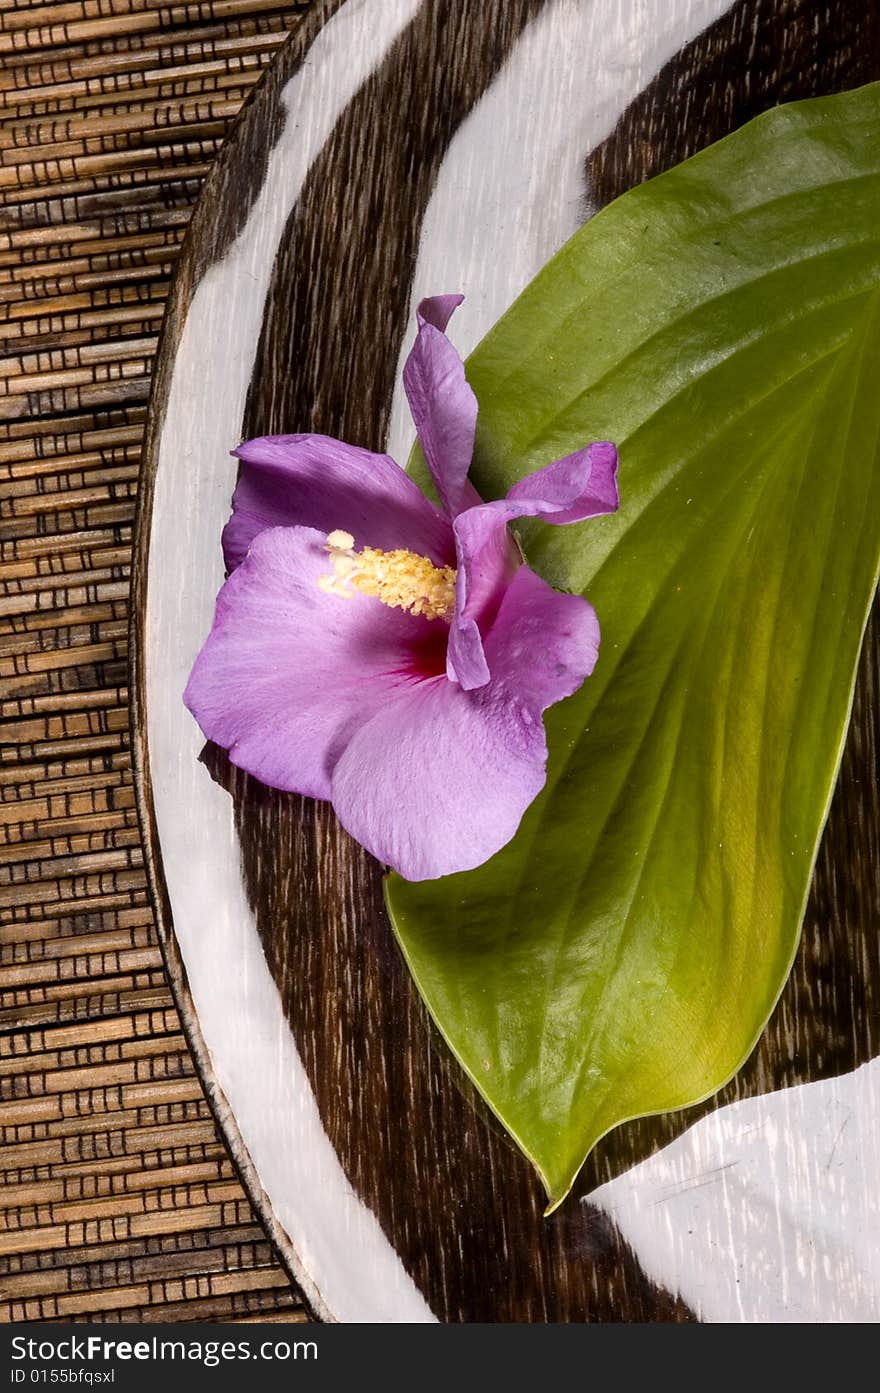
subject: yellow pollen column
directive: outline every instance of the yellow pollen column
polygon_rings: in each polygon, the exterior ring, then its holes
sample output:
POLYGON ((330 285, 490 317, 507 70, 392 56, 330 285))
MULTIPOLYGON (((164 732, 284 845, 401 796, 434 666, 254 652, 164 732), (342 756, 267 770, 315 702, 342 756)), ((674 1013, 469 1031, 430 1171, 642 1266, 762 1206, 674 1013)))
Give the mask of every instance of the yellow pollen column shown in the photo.
POLYGON ((327 536, 327 548, 334 572, 318 578, 318 587, 326 593, 351 599, 354 591, 379 599, 381 603, 427 619, 451 618, 454 609, 456 572, 454 567, 437 567, 428 558, 404 549, 388 551, 366 547, 357 553, 353 536, 342 530, 333 530, 327 536))

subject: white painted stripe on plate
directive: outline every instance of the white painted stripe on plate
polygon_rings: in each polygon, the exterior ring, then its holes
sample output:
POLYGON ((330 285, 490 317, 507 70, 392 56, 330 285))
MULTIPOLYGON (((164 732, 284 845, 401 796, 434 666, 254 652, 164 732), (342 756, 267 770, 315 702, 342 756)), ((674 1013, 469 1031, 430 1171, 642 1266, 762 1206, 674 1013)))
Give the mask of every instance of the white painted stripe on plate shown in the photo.
POLYGON ((585 1200, 613 1218, 650 1279, 682 1297, 702 1320, 710 1322, 804 1323, 879 1322, 880 1311, 880 1059, 845 1075, 741 1101, 709 1114, 662 1151, 596 1191, 585 1200))

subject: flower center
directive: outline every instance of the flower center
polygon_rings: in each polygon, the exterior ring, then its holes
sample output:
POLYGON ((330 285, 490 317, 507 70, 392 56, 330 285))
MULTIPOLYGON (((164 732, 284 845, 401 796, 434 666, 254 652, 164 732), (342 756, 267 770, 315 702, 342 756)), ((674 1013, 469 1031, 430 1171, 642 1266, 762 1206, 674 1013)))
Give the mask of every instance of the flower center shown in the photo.
POLYGON ((450 619, 454 610, 456 569, 452 567, 437 567, 428 558, 407 550, 385 551, 368 547, 356 552, 353 535, 341 530, 334 530, 328 535, 326 548, 330 556, 333 572, 318 577, 318 586, 323 592, 350 599, 354 591, 377 598, 384 604, 430 620, 438 618, 450 619))

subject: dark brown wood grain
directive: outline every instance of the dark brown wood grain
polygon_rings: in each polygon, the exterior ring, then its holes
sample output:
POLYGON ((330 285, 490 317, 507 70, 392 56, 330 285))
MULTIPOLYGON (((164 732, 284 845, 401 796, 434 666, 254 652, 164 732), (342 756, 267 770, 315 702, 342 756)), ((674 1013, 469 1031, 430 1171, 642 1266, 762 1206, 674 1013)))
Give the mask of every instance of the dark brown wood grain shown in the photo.
MULTIPOLYGON (((381 871, 339 828, 330 808, 263 788, 209 749, 204 758, 234 799, 246 886, 266 954, 328 1133, 352 1184, 375 1214, 434 1311, 444 1320, 573 1321, 684 1321, 694 1318, 682 1302, 651 1284, 609 1221, 576 1198, 663 1144, 694 1120, 700 1110, 629 1124, 605 1139, 586 1165, 575 1195, 548 1221, 538 1179, 477 1098, 433 1031, 399 956, 382 904, 381 871)), ((316 429, 376 448, 383 443, 422 213, 446 144, 540 0, 473 7, 460 0, 430 0, 347 110, 289 220, 275 268, 243 434, 316 429)), ((817 870, 796 968, 761 1043, 736 1080, 705 1106, 842 1071, 877 1054, 880 922, 878 878, 877 624, 866 642, 845 759, 817 870)), ((880 76, 877 12, 855 0, 744 0, 664 68, 588 162, 591 191, 600 204, 728 132, 776 101, 829 92, 880 76)), ((179 285, 160 373, 166 376, 193 283, 225 242, 210 231, 238 189, 247 203, 277 117, 277 93, 296 56, 290 51, 261 90, 210 185, 179 285)), ((170 960, 201 1066, 206 1069, 165 902, 160 906, 170 960)), ((272 1212, 232 1126, 233 1147, 269 1224, 272 1212)), ((163 894, 154 828, 147 822, 146 837, 156 891, 163 894)), ((141 521, 139 563, 145 569, 147 504, 141 521)), ((138 768, 149 816, 149 769, 138 768)), ((153 467, 161 409, 153 427, 153 467)))

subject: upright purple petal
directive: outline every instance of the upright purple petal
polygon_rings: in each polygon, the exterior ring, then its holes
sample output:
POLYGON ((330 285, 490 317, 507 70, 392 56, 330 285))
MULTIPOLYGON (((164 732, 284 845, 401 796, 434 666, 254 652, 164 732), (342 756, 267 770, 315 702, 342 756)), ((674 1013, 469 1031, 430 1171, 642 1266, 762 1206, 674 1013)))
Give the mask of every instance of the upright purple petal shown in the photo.
POLYGON ((567 524, 615 511, 620 506, 617 483, 618 451, 611 442, 597 442, 549 464, 514 484, 507 494, 507 500, 517 504, 519 515, 538 515, 551 524, 567 524))
POLYGON ((455 555, 449 522, 392 459, 322 435, 306 434, 262 437, 245 442, 234 452, 242 462, 241 474, 233 496, 233 513, 223 533, 224 558, 230 572, 242 562, 255 536, 270 527, 303 525, 325 533, 338 529, 349 532, 359 544, 389 550, 404 548, 421 553, 439 565, 449 564, 455 555))
POLYGON ((417 319, 420 326, 424 323, 431 325, 439 331, 444 334, 453 313, 463 302, 465 297, 460 293, 447 294, 423 298, 420 303, 417 310, 417 319))
POLYGON ((228 750, 232 761, 270 786, 328 799, 333 765, 354 732, 398 693, 442 670, 446 628, 442 621, 429 622, 360 594, 345 599, 320 590, 317 579, 331 570, 323 533, 298 527, 270 529, 257 536, 247 557, 219 592, 213 628, 195 664, 183 698, 207 737, 228 750))
POLYGON ((335 767, 332 782, 332 803, 344 827, 374 855, 410 880, 424 880, 472 868, 483 863, 512 838, 525 811, 545 782, 546 744, 542 723, 500 692, 494 697, 483 692, 468 694, 443 677, 399 691, 351 739, 335 767))
POLYGON ((403 382, 418 436, 439 495, 448 515, 454 518, 459 511, 476 500, 476 494, 466 480, 473 453, 478 402, 466 380, 462 360, 444 332, 449 316, 464 297, 457 294, 423 299, 418 309, 418 330, 415 343, 403 369, 403 382))
POLYGON ((456 609, 451 626, 447 660, 448 677, 470 691, 487 683, 493 668, 486 654, 484 640, 518 562, 518 555, 507 525, 520 516, 536 516, 556 525, 573 522, 616 510, 620 506, 616 480, 618 460, 615 445, 602 441, 554 462, 513 485, 505 499, 477 505, 460 513, 454 521, 457 558, 456 609))
POLYGON ((454 523, 457 555, 456 602, 447 651, 447 676, 469 692, 483 686, 489 681, 490 671, 484 652, 481 632, 491 623, 509 581, 521 563, 519 552, 506 527, 506 518, 516 516, 509 504, 481 504, 458 515, 454 523))

